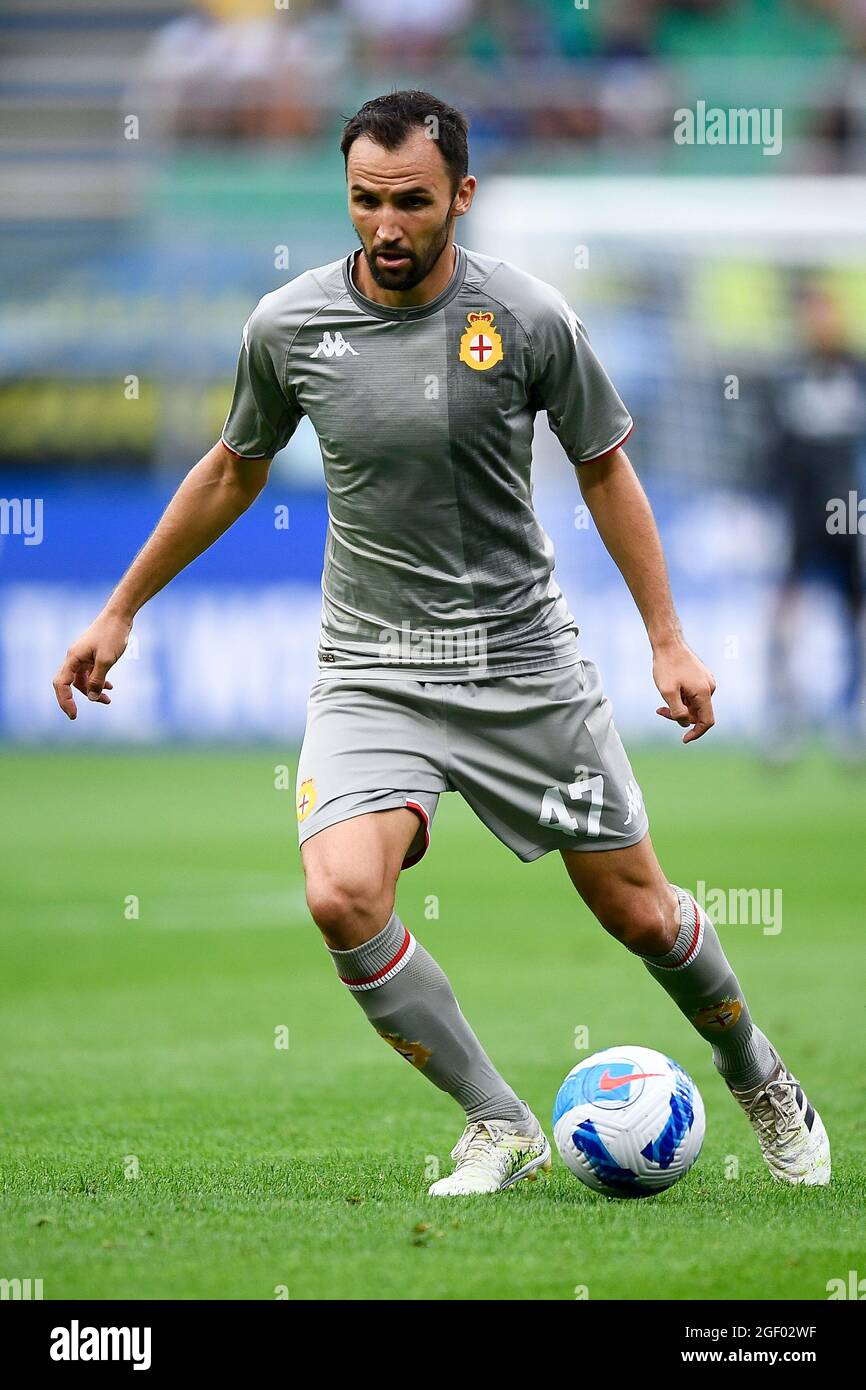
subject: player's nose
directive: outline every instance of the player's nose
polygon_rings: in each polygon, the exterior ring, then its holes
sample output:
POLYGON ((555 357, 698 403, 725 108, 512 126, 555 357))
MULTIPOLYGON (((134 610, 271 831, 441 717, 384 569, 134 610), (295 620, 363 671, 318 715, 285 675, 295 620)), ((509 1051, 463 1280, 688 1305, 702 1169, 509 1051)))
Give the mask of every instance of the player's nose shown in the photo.
POLYGON ((385 223, 380 223, 377 229, 375 246, 377 251, 397 248, 402 245, 402 230, 397 224, 385 223))

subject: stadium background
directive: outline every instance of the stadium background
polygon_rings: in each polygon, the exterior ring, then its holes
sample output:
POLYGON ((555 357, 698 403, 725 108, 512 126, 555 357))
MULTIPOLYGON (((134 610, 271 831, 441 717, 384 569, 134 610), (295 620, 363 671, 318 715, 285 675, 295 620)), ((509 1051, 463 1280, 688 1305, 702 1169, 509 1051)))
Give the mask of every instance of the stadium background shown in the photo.
POLYGON ((4 1272, 46 1276, 52 1295, 265 1297, 286 1276, 295 1297, 562 1296, 588 1276, 595 1297, 658 1297, 654 1243, 664 1222, 671 1296, 823 1297, 824 1280, 863 1261, 850 1204, 863 1200, 862 1176, 844 1168, 860 1101, 838 1086, 858 1024, 864 799, 861 779, 835 762, 842 660, 849 634, 839 598, 819 585, 810 595, 797 671, 815 744, 800 766, 769 777, 755 758, 773 739, 768 624, 789 541, 768 468, 765 393, 799 346, 792 293, 807 281, 832 295, 856 352, 866 351, 866 9, 856 0, 588 0, 322 0, 318 3, 8 0, 0 14, 0 500, 0 777, 4 810, 4 1078, 12 1108, 4 1272), (628 448, 658 513, 686 634, 718 676, 718 728, 687 752, 658 718, 642 626, 591 525, 584 527, 572 471, 542 422, 537 425, 536 496, 588 654, 598 661, 650 805, 655 837, 674 880, 784 891, 784 933, 753 920, 727 929, 763 1024, 809 1072, 842 1161, 842 1181, 806 1224, 764 1187, 751 1140, 713 1078, 705 1050, 654 993, 623 991, 620 950, 584 921, 577 941, 554 857, 522 870, 456 805, 443 806, 427 865, 401 880, 402 915, 424 926, 488 1047, 544 1116, 584 1023, 596 1047, 631 1037, 672 1051, 696 1074, 708 1103, 711 1139, 695 1180, 635 1215, 587 1204, 560 1173, 542 1212, 520 1191, 506 1212, 451 1223, 421 1277, 407 1250, 437 1245, 422 1201, 426 1163, 456 1139, 454 1107, 385 1059, 334 985, 305 912, 295 852, 291 772, 314 662, 326 509, 317 445, 306 423, 275 463, 268 491, 231 532, 145 609, 117 671, 111 710, 86 705, 70 727, 55 706, 50 679, 70 639, 90 621, 185 472, 220 433, 244 320, 261 294, 352 246, 338 146, 341 117, 374 93, 410 84, 430 88, 467 111, 480 194, 458 237, 558 284, 580 315, 638 425, 628 448), (696 103, 783 109, 784 147, 677 145, 673 112, 696 103), (745 1207, 713 1175, 733 1147, 752 1183, 745 1207), (271 1029, 289 1016, 291 1087, 268 1060, 271 1029), (15 527, 15 503, 41 502, 39 535, 15 527), (503 970, 490 976, 477 942, 496 935, 503 970), (515 1015, 510 979, 519 977, 528 1009, 515 1015), (833 975, 814 966, 817 930, 833 975))
MULTIPOLYGON (((468 111, 480 197, 459 235, 479 250, 513 259, 559 286, 580 314, 638 424, 629 450, 658 508, 685 626, 720 677, 718 739, 759 735, 767 676, 769 606, 788 543, 767 476, 762 384, 798 349, 790 287, 810 273, 836 296, 858 349, 866 346, 864 142, 860 46, 866 42, 866 19, 858 6, 805 0, 685 0, 672 4, 495 3, 358 0, 275 9, 270 0, 198 5, 71 3, 10 4, 2 16, 3 205, 0 244, 5 309, 0 337, 0 497, 42 500, 42 539, 0 535, 0 733, 15 740, 66 739, 47 677, 145 536, 180 476, 220 433, 243 323, 260 294, 351 247, 338 150, 340 114, 395 83, 435 86, 468 111), (677 146, 672 111, 696 103, 783 109, 783 150, 768 157, 759 146, 677 146)), ((111 716, 85 708, 74 737, 124 740, 298 738, 314 664, 318 582, 326 515, 318 447, 307 422, 276 462, 270 492, 237 529, 142 615, 111 716)), ((537 503, 557 547, 560 580, 613 693, 623 731, 661 737, 638 620, 591 528, 583 529, 572 473, 542 423, 538 431, 537 503)), ((826 718, 837 695, 842 613, 816 591, 810 641, 826 718)))

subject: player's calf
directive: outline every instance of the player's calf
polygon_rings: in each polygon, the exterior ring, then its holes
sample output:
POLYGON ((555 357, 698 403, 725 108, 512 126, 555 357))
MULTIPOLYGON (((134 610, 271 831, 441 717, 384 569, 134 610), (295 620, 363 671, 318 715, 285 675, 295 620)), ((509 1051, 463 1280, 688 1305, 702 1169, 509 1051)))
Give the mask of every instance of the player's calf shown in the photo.
POLYGON ((830 1151, 824 1127, 796 1079, 787 1071, 765 1035, 752 1021, 742 988, 725 955, 712 921, 689 893, 665 881, 648 836, 637 845, 605 855, 570 853, 563 855, 572 880, 604 926, 641 960, 697 1031, 711 1045, 714 1064, 751 1122, 773 1177, 795 1183, 820 1184, 830 1180, 830 1151))
POLYGON ((340 980, 352 993, 380 1036, 412 1065, 462 1106, 470 1121, 493 1120, 522 1123, 529 1112, 494 1067, 462 1013, 445 974, 394 912, 377 936, 350 950, 330 950, 340 980))
POLYGON ((727 960, 712 922, 688 892, 667 882, 648 836, 636 845, 603 854, 571 852, 563 856, 572 881, 606 928, 643 962, 695 1028, 713 1047, 713 1061, 724 1079, 733 1087, 750 1088, 766 1080, 778 1060, 766 1037, 753 1023, 740 986, 727 960))
POLYGON ((814 1185, 826 1184, 830 1176, 830 1148, 821 1119, 762 1031, 753 1022, 741 987, 725 956, 716 930, 703 908, 685 891, 676 887, 679 910, 679 930, 672 948, 663 955, 646 955, 642 957, 651 975, 662 985, 701 1036, 712 1045, 714 1064, 749 1119, 773 1178, 792 1183, 814 1185))
POLYGON ((563 851, 562 856, 568 874, 586 904, 604 928, 630 951, 641 956, 662 955, 674 945, 680 926, 678 899, 675 890, 667 881, 655 855, 649 835, 634 845, 606 852, 563 851))
POLYGON ((767 1079, 778 1060, 767 1038, 753 1022, 740 984, 725 955, 713 923, 692 896, 681 888, 674 888, 678 909, 677 915, 678 931, 671 948, 663 953, 639 953, 650 974, 660 983, 699 1034, 712 1045, 714 1065, 729 1085, 741 1088, 752 1088, 767 1079))
POLYGON ((493 1121, 522 1125, 529 1112, 494 1067, 461 1011, 445 974, 393 911, 396 880, 411 839, 417 830, 417 818, 405 809, 360 816, 329 828, 305 842, 303 852, 309 908, 323 933, 340 980, 353 995, 378 1034, 407 1061, 460 1104, 470 1122, 493 1121))
POLYGON ((676 939, 678 928, 678 911, 676 895, 669 884, 638 886, 626 883, 607 885, 598 895, 593 911, 603 927, 631 952, 642 956, 661 955, 670 949, 676 939))

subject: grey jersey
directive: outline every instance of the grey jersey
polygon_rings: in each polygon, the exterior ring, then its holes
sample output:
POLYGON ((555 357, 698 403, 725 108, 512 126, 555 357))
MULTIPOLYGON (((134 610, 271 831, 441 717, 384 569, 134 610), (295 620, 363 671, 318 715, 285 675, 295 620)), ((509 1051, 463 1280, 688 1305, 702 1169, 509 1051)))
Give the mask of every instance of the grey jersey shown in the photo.
POLYGON ((487 673, 509 675, 570 665, 577 659, 576 624, 553 577, 554 551, 533 510, 530 476, 534 417, 543 410, 572 463, 590 462, 615 448, 629 433, 633 422, 588 342, 583 326, 556 289, 511 265, 458 247, 455 274, 438 298, 420 307, 392 310, 361 295, 350 276, 354 255, 306 273, 262 298, 244 329, 233 400, 223 434, 225 445, 241 457, 270 457, 285 445, 306 413, 318 435, 324 463, 329 517, 322 581, 322 626, 319 655, 322 674, 461 680, 487 673))

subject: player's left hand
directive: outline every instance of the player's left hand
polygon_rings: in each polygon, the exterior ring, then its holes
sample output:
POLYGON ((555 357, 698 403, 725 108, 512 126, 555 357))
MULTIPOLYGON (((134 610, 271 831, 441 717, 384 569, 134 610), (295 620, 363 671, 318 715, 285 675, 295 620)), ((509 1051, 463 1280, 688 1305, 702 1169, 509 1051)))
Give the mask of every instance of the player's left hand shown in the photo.
POLYGON ((714 676, 683 641, 674 646, 654 651, 653 676, 656 685, 666 704, 656 710, 659 715, 687 729, 682 741, 687 743, 703 736, 716 723, 711 700, 717 685, 714 676))

